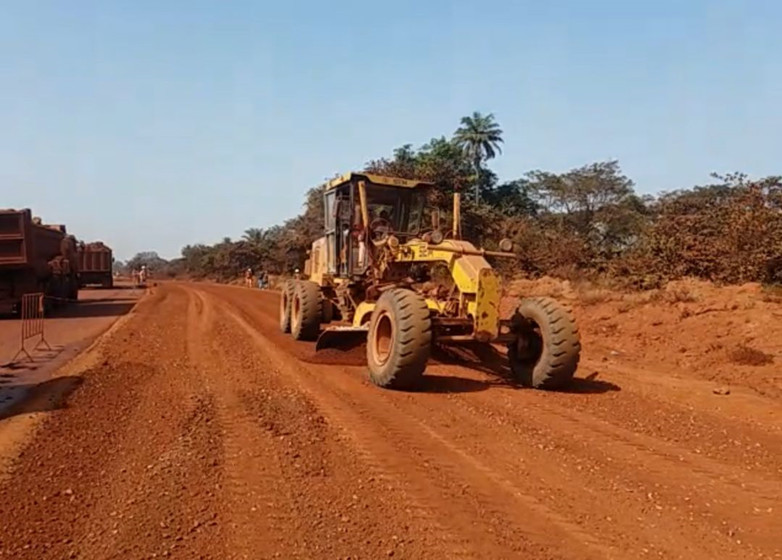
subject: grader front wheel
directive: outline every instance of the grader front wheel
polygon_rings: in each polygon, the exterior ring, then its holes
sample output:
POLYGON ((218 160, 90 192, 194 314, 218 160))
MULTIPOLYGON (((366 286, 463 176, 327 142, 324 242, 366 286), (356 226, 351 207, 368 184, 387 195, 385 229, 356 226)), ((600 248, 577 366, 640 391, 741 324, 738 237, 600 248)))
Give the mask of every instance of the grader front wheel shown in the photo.
POLYGON ((432 334, 432 326, 429 310, 424 299, 414 292, 403 289, 395 289, 382 294, 371 316, 367 344, 367 355, 370 380, 377 386, 394 389, 412 389, 417 383, 423 374, 431 352, 432 334))
POLYGON ((518 338, 508 346, 508 356, 512 373, 524 385, 541 389, 562 389, 569 383, 576 371, 580 357, 580 339, 578 329, 571 312, 555 300, 545 297, 523 299, 513 320, 513 328, 518 338))

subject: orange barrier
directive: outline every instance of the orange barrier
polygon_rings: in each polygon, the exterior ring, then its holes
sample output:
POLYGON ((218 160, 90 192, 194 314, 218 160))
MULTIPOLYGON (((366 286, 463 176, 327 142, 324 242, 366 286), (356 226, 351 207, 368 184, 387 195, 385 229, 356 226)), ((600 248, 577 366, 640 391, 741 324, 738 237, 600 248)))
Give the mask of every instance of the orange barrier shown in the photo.
POLYGON ((44 293, 35 293, 23 295, 21 305, 21 345, 20 349, 14 357, 12 362, 16 361, 17 357, 23 354, 31 361, 34 361, 32 356, 27 349, 26 343, 30 338, 41 337, 32 349, 37 350, 43 345, 46 349, 51 350, 50 346, 46 340, 44 329, 45 325, 44 300, 44 293))

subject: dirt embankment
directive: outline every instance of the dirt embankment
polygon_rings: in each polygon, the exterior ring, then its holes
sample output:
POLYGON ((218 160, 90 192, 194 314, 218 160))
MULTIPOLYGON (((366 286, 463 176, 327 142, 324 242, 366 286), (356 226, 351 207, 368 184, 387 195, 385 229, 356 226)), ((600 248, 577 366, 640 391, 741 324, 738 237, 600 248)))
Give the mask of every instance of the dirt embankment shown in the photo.
MULTIPOLYGON (((552 295, 568 302, 577 312, 587 356, 617 365, 625 365, 649 370, 651 376, 656 370, 671 375, 713 382, 715 390, 724 391, 737 387, 747 389, 755 394, 782 399, 782 291, 764 288, 759 284, 719 287, 707 282, 688 280, 671 283, 663 290, 634 293, 624 293, 545 278, 538 281, 518 281, 511 286, 510 293, 515 296, 532 295, 552 295)), ((506 308, 511 307, 515 297, 506 300, 506 308)))

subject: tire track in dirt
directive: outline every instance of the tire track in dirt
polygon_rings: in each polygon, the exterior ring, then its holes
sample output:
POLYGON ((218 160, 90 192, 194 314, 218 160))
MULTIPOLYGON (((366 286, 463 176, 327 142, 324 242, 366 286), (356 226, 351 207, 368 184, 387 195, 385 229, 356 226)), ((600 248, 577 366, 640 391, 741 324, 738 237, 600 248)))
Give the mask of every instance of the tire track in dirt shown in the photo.
MULTIPOLYGON (((449 441, 465 441, 475 448, 475 455, 491 459, 491 465, 499 467, 508 455, 528 458, 535 455, 534 448, 507 438, 507 431, 515 432, 521 441, 535 443, 543 449, 558 452, 560 456, 542 457, 534 470, 543 472, 548 462, 548 487, 561 489, 569 487, 552 477, 550 465, 556 464, 562 470, 587 463, 602 474, 589 483, 589 487, 598 491, 590 503, 585 495, 575 504, 588 505, 582 516, 599 512, 602 494, 615 495, 616 491, 605 484, 606 480, 624 480, 626 487, 635 489, 640 499, 633 499, 624 515, 632 519, 646 519, 642 525, 656 527, 644 548, 660 548, 661 541, 670 540, 668 550, 672 555, 694 541, 705 558, 734 556, 745 557, 749 548, 753 557, 775 548, 781 526, 773 512, 776 505, 782 501, 782 487, 779 478, 708 458, 688 449, 660 441, 556 404, 556 395, 525 391, 496 389, 492 392, 449 394, 457 403, 451 413, 464 418, 441 415, 442 426, 454 423, 470 431, 460 439, 458 430, 453 430, 449 441), (496 453, 497 446, 481 445, 486 440, 502 443, 503 453, 496 453), (471 411, 471 415, 461 415, 461 411, 471 411)), ((417 405, 401 412, 418 415, 422 422, 437 421, 438 407, 425 406, 429 399, 416 395, 403 399, 417 405)), ((615 502, 604 504, 604 513, 615 528, 620 508, 615 502)), ((610 527, 596 527, 594 531, 611 540, 610 527)), ((469 375, 463 368, 450 368, 452 374, 469 375)), ((577 495, 580 491, 574 483, 568 493, 577 495)), ((578 466, 581 478, 588 474, 578 466)), ((506 466, 507 473, 513 473, 512 465, 506 466)), ((435 373, 443 368, 434 366, 435 373)))
MULTIPOLYGON (((304 388, 325 412, 344 427, 352 427, 353 438, 367 455, 378 457, 387 471, 391 465, 395 474, 404 473, 405 482, 428 508, 451 513, 446 520, 455 533, 466 536, 468 541, 482 550, 512 551, 516 554, 534 557, 550 547, 573 558, 611 557, 610 550, 596 538, 565 518, 547 508, 533 497, 519 491, 507 478, 503 478, 481 460, 454 446, 425 423, 411 421, 409 414, 395 410, 383 401, 381 394, 373 392, 360 400, 357 395, 367 395, 366 390, 348 392, 323 381, 342 374, 337 368, 322 368, 317 372, 305 364, 295 362, 242 317, 241 310, 235 309, 234 318, 266 353, 300 381, 304 388)), ((265 320, 260 329, 265 331, 271 327, 265 320)))
POLYGON ((201 378, 214 399, 216 416, 223 443, 224 455, 223 459, 224 483, 221 503, 226 510, 223 522, 228 532, 230 556, 234 558, 283 557, 292 555, 291 541, 296 542, 299 538, 290 538, 291 528, 295 526, 295 517, 285 485, 280 483, 283 478, 270 438, 260 431, 245 409, 237 390, 241 382, 222 359, 221 349, 215 345, 215 311, 210 300, 197 290, 188 290, 190 301, 187 324, 187 353, 193 364, 194 373, 201 378))
POLYGON ((637 537, 637 551, 661 549, 672 555, 691 548, 688 557, 745 557, 747 548, 758 545, 758 553, 773 548, 778 534, 771 511, 779 499, 779 484, 771 480, 744 477, 724 465, 712 461, 684 463, 678 459, 689 452, 679 448, 670 456, 666 445, 661 452, 659 442, 640 439, 608 424, 602 430, 591 418, 554 407, 547 407, 523 398, 525 406, 497 408, 497 399, 483 393, 465 398, 460 394, 451 395, 454 410, 447 416, 426 405, 401 409, 404 413, 417 415, 422 422, 436 422, 449 431, 449 441, 462 442, 499 471, 507 473, 522 472, 528 491, 546 495, 549 503, 558 504, 560 509, 575 514, 583 525, 609 542, 618 537, 617 546, 629 538, 616 530, 630 520, 626 535, 637 537), (539 485, 529 484, 537 478, 539 485))
MULTIPOLYGON (((620 414, 618 426, 588 414, 577 414, 559 405, 539 402, 548 395, 529 397, 529 392, 504 391, 503 407, 498 407, 495 395, 471 393, 458 395, 459 404, 449 410, 457 412, 475 402, 480 402, 480 412, 462 420, 461 426, 475 424, 487 412, 523 426, 530 425, 529 418, 535 418, 535 424, 549 428, 545 436, 549 441, 564 442, 568 446, 566 460, 582 465, 587 463, 636 489, 651 488, 652 492, 636 492, 629 502, 622 496, 627 513, 635 513, 634 519, 652 530, 641 530, 650 544, 638 550, 656 550, 668 557, 678 557, 682 550, 688 551, 685 557, 761 557, 779 543, 777 527, 767 508, 779 502, 778 480, 769 469, 762 473, 751 473, 741 466, 705 457, 686 448, 623 427, 626 419, 620 414), (678 489, 667 480, 671 474, 682 484, 678 489), (668 495, 659 496, 661 487, 669 487, 668 495), (693 502, 699 517, 693 521, 693 502), (693 492, 692 484, 697 484, 701 493, 693 492), (508 416, 509 410, 525 412, 508 416), (659 540, 667 541, 660 551, 659 540)), ((429 425, 443 407, 425 409, 419 405, 427 400, 418 394, 406 397, 414 406, 400 408, 399 415, 421 415, 420 422, 429 425)), ((253 320, 261 322, 264 333, 272 329, 273 306, 266 306, 253 314, 253 320)), ((338 368, 321 367, 322 375, 338 380, 340 386, 356 383, 338 377, 349 375, 338 368)), ((477 448, 478 457, 492 457, 492 448, 475 444, 481 438, 466 439, 477 448)), ((596 486, 616 496, 617 490, 604 482, 596 486)), ((609 531, 616 526, 615 513, 603 527, 609 531)), ((381 392, 377 398, 397 402, 397 398, 381 392)), ((446 441, 452 442, 460 440, 457 428, 446 441)), ((610 513, 614 505, 609 498, 605 512, 610 513)), ((549 464, 555 464, 562 457, 548 457, 549 464)), ((230 291, 229 300, 238 297, 237 291, 230 291)), ((492 467, 502 463, 501 457, 496 457, 492 467)), ((529 450, 517 449, 523 455, 529 455, 529 450)), ((582 509, 590 503, 579 500, 582 509)), ((577 490, 568 488, 568 493, 577 494, 577 490)), ((567 399, 577 395, 560 395, 567 399)))
POLYGON ((753 389, 742 387, 733 387, 729 399, 716 397, 712 391, 718 386, 714 381, 686 377, 682 372, 668 372, 658 369, 651 369, 622 361, 611 360, 606 356, 601 360, 587 358, 583 360, 583 370, 599 373, 600 379, 614 379, 622 383, 622 390, 631 392, 636 397, 656 403, 671 405, 683 410, 696 410, 702 414, 710 414, 710 419, 748 428, 760 435, 765 434, 778 439, 782 434, 782 406, 779 399, 758 395, 753 389))
MULTIPOLYGON (((280 360, 266 352, 259 354, 254 344, 241 347, 248 335, 221 301, 220 314, 227 316, 228 324, 218 321, 221 341, 233 341, 232 350, 221 357, 235 370, 242 364, 244 369, 274 375, 274 381, 264 377, 261 387, 253 389, 245 378, 245 409, 258 413, 258 419, 274 434, 288 442, 280 477, 272 486, 279 492, 281 487, 288 487, 297 498, 291 506, 308 529, 301 536, 305 550, 310 550, 310 554, 331 550, 343 557, 355 555, 357 550, 371 550, 370 558, 388 555, 416 558, 463 557, 470 548, 461 536, 439 530, 437 520, 429 516, 421 516, 422 507, 407 499, 394 479, 388 476, 376 458, 360 451, 357 456, 349 457, 354 449, 345 446, 345 437, 331 429, 298 381, 289 375, 289 358, 280 360)), ((476 549, 468 557, 480 556, 476 549)), ((337 423, 341 432, 345 424, 337 423)), ((362 419, 353 417, 353 424, 362 419)))

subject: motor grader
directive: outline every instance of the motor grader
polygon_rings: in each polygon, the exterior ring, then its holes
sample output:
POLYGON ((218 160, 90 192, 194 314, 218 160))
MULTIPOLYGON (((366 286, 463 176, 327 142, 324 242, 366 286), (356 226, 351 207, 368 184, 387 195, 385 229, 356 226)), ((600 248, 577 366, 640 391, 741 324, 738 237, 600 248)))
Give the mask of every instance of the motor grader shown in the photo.
POLYGON ((501 280, 486 258, 516 258, 511 240, 501 239, 498 252, 480 249, 460 237, 460 193, 454 194, 451 227, 446 229, 441 211, 427 205, 431 183, 362 173, 348 173, 324 184, 325 235, 313 242, 302 278, 284 282, 280 302, 280 329, 298 340, 317 340, 316 350, 349 345, 365 340, 369 377, 375 385, 393 389, 413 389, 422 377, 434 345, 463 345, 478 343, 506 346, 511 373, 524 385, 545 389, 563 388, 571 379, 579 362, 580 346, 578 330, 570 311, 551 298, 522 298, 510 318, 500 318, 501 280))

